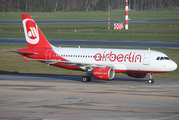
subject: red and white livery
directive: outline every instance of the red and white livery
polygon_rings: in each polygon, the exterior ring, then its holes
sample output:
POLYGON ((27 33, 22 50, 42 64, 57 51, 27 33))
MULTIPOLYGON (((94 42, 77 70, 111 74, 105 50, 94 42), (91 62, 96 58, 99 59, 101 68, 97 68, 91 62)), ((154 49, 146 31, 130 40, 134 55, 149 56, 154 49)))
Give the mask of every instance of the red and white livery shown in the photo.
POLYGON ((114 78, 115 74, 120 72, 125 73, 129 76, 137 78, 143 78, 149 75, 149 83, 153 83, 152 74, 155 73, 164 73, 168 72, 173 71, 177 68, 177 64, 173 61, 165 54, 160 52, 149 50, 124 49, 106 49, 84 48, 77 48, 55 47, 50 44, 41 31, 38 27, 34 20, 32 19, 30 15, 26 14, 22 14, 22 19, 26 40, 27 44, 27 48, 20 49, 16 52, 24 56, 24 61, 28 60, 35 60, 51 65, 63 68, 74 70, 78 70, 85 71, 87 75, 82 78, 82 82, 91 82, 91 76, 100 79, 107 80, 111 80, 114 78))

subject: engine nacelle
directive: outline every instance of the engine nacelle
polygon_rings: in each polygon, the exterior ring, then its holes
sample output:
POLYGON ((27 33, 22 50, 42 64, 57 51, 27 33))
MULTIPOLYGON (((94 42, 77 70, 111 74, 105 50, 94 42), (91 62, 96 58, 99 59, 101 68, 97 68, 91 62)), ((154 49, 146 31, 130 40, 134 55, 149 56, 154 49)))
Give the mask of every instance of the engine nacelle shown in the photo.
POLYGON ((112 80, 114 78, 115 74, 115 73, 114 69, 113 69, 109 67, 97 67, 93 69, 93 76, 96 78, 106 80, 112 80))
POLYGON ((147 73, 137 73, 133 72, 129 72, 125 74, 129 75, 128 76, 136 78, 145 78, 147 75, 147 73))

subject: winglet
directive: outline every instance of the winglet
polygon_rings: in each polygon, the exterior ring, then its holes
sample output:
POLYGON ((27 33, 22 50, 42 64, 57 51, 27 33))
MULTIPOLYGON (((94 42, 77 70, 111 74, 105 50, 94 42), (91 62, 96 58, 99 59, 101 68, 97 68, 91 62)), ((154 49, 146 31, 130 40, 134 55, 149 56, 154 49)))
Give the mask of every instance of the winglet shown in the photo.
POLYGON ((27 58, 24 56, 23 55, 24 61, 25 62, 29 59, 27 58))

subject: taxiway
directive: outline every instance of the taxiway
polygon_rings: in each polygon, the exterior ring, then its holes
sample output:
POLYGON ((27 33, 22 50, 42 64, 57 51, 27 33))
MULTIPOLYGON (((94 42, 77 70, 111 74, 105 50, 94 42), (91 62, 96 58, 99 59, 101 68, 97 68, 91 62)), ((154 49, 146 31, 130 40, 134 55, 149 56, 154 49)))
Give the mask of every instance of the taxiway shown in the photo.
POLYGON ((179 120, 179 96, 178 92, 179 88, 179 79, 155 79, 155 84, 148 84, 148 79, 120 78, 116 78, 112 81, 108 81, 98 80, 93 77, 91 83, 85 83, 81 82, 81 76, 71 76, 49 75, 40 75, 18 74, 0 74, 0 119, 4 119, 13 120, 17 119, 26 120, 33 120, 37 119, 42 120, 145 120, 179 120))
MULTIPOLYGON (((171 48, 178 49, 179 47, 179 42, 169 42, 153 41, 115 41, 99 40, 76 40, 60 39, 48 39, 48 40, 52 45, 63 46, 96 46, 100 47, 104 46, 109 47, 139 47, 148 48, 146 47, 153 48, 171 48)), ((0 38, 0 44, 26 44, 26 42, 25 38, 0 38)))
MULTIPOLYGON (((36 21, 36 23, 40 23, 43 24, 41 23, 45 24, 46 23, 48 24, 57 23, 59 24, 64 23, 62 24, 67 23, 106 23, 109 21, 107 20, 75 20, 77 21, 69 20, 71 21, 65 20, 67 21, 36 21)), ((130 23, 135 22, 178 22, 179 20, 179 19, 158 19, 154 20, 131 20, 129 21, 130 23)), ((20 24, 23 22, 21 21, 0 21, 0 24, 20 24)), ((114 23, 118 22, 119 23, 123 23, 126 21, 124 20, 111 20, 110 22, 114 23)))

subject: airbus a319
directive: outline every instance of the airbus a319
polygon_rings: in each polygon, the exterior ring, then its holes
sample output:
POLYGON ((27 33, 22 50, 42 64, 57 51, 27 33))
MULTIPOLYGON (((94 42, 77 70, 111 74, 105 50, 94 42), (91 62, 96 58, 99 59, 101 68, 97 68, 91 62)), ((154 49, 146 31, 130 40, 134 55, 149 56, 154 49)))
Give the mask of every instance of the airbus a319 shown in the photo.
POLYGON ((173 61, 165 54, 161 52, 150 50, 123 49, 107 49, 85 48, 74 48, 60 47, 56 47, 50 44, 41 31, 35 22, 29 14, 22 14, 22 21, 23 25, 27 44, 27 48, 20 49, 16 52, 24 57, 24 61, 29 60, 35 60, 51 65, 58 67, 74 70, 78 70, 86 72, 86 76, 83 76, 82 79, 83 82, 91 82, 91 76, 99 79, 106 80, 113 80, 115 73, 124 73, 131 77, 138 78, 145 78, 148 74, 149 78, 149 83, 154 83, 152 76, 153 73, 165 73, 173 71, 177 68, 177 64, 173 61))

